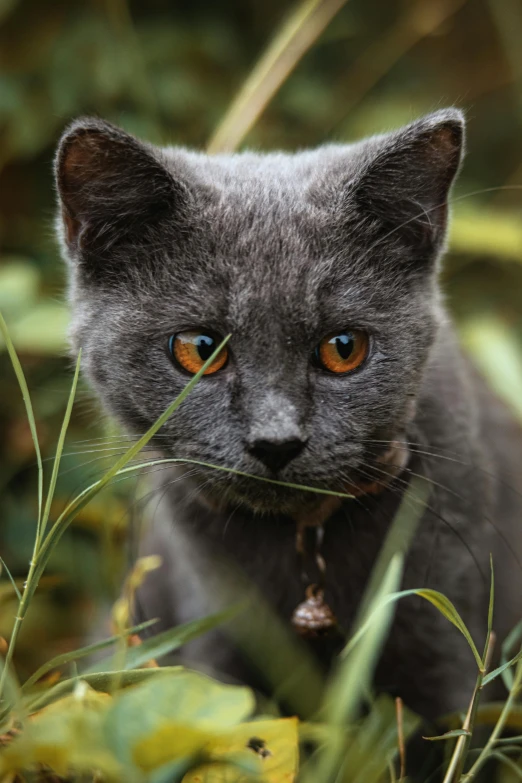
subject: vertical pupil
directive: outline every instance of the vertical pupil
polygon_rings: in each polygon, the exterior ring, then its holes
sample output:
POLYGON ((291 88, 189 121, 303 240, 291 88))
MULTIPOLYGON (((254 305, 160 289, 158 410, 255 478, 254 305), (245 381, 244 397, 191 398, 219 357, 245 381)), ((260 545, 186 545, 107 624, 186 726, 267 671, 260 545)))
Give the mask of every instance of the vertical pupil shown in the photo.
POLYGON ((215 349, 215 342, 213 338, 209 336, 205 335, 200 335, 196 341, 196 346, 200 357, 204 362, 210 357, 215 349))
POLYGON ((344 361, 349 358, 353 351, 354 342, 352 334, 344 334, 336 336, 335 341, 336 348, 339 355, 344 361))

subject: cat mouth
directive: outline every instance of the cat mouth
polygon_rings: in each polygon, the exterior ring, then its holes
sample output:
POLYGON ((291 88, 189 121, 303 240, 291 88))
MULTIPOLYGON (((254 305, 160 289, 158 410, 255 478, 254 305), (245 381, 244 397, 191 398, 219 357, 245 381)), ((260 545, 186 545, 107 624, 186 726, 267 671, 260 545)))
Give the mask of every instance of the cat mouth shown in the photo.
POLYGON ((373 465, 367 464, 363 472, 353 465, 343 473, 343 478, 327 476, 319 482, 317 475, 312 479, 293 471, 289 477, 286 471, 270 475, 261 475, 238 470, 206 470, 195 479, 201 497, 208 505, 221 510, 241 506, 260 514, 282 514, 296 518, 313 514, 315 509, 339 506, 343 501, 371 494, 378 494, 388 487, 391 481, 402 473, 408 462, 409 451, 400 441, 390 441, 388 447, 374 461, 373 465))
POLYGON ((331 481, 318 483, 317 478, 313 481, 293 475, 289 479, 283 474, 271 474, 260 475, 256 473, 238 470, 217 470, 213 467, 201 467, 195 475, 188 465, 183 471, 186 479, 194 488, 204 504, 214 509, 223 511, 240 506, 259 514, 279 514, 292 515, 319 505, 323 500, 343 491, 339 484, 334 487, 331 481))
POLYGON ((337 506, 345 499, 352 497, 348 489, 339 482, 330 478, 319 483, 316 476, 314 480, 293 475, 291 479, 276 475, 272 477, 251 473, 220 471, 210 469, 201 471, 198 476, 193 476, 188 479, 198 492, 198 496, 203 503, 214 510, 224 512, 240 507, 261 516, 267 514, 288 516, 295 518, 313 513, 314 509, 324 506, 325 501, 337 506))

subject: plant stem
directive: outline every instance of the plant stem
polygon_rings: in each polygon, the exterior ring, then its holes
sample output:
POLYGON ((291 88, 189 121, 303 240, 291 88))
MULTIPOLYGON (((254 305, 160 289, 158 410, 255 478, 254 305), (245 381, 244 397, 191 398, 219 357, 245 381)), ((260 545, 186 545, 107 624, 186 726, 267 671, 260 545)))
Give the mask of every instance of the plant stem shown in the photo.
POLYGON ((213 136, 208 145, 208 153, 213 154, 234 151, 254 124, 270 101, 303 56, 310 48, 336 14, 348 0, 303 0, 289 16, 245 82, 213 136))
POLYGON ((473 728, 475 722, 485 674, 485 670, 480 670, 476 681, 475 686, 467 713, 461 728, 469 733, 458 738, 457 742, 444 778, 443 783, 456 783, 460 780, 465 761, 469 750, 469 745, 473 728))
POLYGON ((443 783, 457 783, 461 780, 465 780, 462 776, 464 765, 469 752, 469 748, 475 724, 482 691, 484 684, 484 679, 490 664, 493 647, 495 643, 495 635, 491 630, 492 608, 492 601, 490 601, 490 607, 487 637, 483 657, 483 666, 479 668, 477 678, 467 714, 461 728, 468 733, 459 737, 457 742, 444 779, 443 783))
POLYGON ((467 774, 461 778, 462 783, 468 783, 473 780, 485 762, 494 750, 494 746, 503 730, 514 702, 522 687, 522 666, 518 664, 516 674, 513 684, 496 725, 491 734, 485 746, 477 759, 467 774))
MULTIPOLYGON (((6 711, 4 706, 2 710, 2 699, 8 672, 12 660, 17 639, 30 602, 34 594, 52 551, 74 517, 109 481, 135 457, 163 425, 174 411, 185 399, 207 368, 215 359, 230 337, 228 335, 189 382, 178 396, 142 437, 126 451, 100 480, 83 492, 73 500, 58 519, 44 538, 43 519, 47 520, 50 504, 49 498, 44 517, 40 513, 29 571, 22 595, 11 636, 3 670, 0 676, 0 718, 6 711)), ((59 463, 66 431, 73 403, 80 365, 80 355, 58 446, 55 464, 56 469, 53 473, 49 490, 51 500, 58 474, 59 463)), ((12 354, 12 359, 22 389, 26 389, 23 373, 0 313, 0 329, 12 354)), ((29 419, 34 421, 27 391, 26 407, 29 419)), ((35 436, 35 447, 39 456, 38 442, 35 436)))
POLYGON ((14 624, 2 672, 0 678, 0 716, 6 711, 2 708, 3 695, 8 671, 9 671, 21 626, 24 619, 31 599, 36 589, 38 582, 37 570, 39 549, 39 539, 36 537, 28 575, 24 587, 14 624))

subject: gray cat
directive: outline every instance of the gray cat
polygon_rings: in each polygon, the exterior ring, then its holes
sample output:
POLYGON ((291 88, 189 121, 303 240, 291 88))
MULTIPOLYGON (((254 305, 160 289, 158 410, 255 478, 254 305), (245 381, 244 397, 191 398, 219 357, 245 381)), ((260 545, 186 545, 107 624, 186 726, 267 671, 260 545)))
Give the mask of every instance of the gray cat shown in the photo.
MULTIPOLYGON (((302 567, 296 554, 296 525, 324 521, 325 598, 343 628, 350 628, 381 543, 411 477, 419 473, 431 482, 432 492, 410 552, 403 581, 405 587, 431 586, 453 600, 481 648, 486 631, 490 551, 495 557, 497 581, 495 627, 500 639, 522 614, 517 528, 522 504, 513 486, 522 469, 522 440, 517 427, 460 353, 438 287, 439 261, 444 248, 449 191, 461 161, 464 119, 458 110, 438 111, 397 131, 350 145, 331 145, 296 153, 208 155, 183 149, 153 147, 98 119, 80 119, 62 137, 56 161, 62 247, 69 265, 73 350, 83 349, 83 368, 105 406, 131 433, 142 434, 165 409, 228 333, 231 340, 155 441, 166 455, 207 462, 270 479, 355 494, 354 499, 337 503, 316 494, 194 465, 155 473, 162 496, 143 550, 160 552, 164 563, 139 596, 142 617, 160 617, 162 628, 206 614, 216 605, 216 572, 242 572, 287 623, 303 597, 302 567)), ((470 651, 456 630, 430 606, 414 598, 401 602, 376 675, 376 687, 401 696, 412 709, 429 718, 466 706, 477 674, 470 651)), ((190 653, 225 674, 253 680, 232 640, 210 635, 190 653)))

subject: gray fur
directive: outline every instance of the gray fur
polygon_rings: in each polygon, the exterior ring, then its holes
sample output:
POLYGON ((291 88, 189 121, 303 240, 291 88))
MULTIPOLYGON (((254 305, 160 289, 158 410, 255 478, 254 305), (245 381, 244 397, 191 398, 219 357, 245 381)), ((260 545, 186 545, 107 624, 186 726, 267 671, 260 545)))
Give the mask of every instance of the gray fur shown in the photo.
MULTIPOLYGON (((170 455, 201 460, 273 479, 274 474, 248 450, 252 441, 298 439, 307 446, 274 477, 282 481, 341 490, 349 482, 377 475, 377 460, 392 439, 412 444, 406 471, 381 495, 346 502, 327 520, 323 552, 327 563, 327 598, 344 626, 349 628, 379 547, 411 473, 423 473, 434 483, 432 495, 408 560, 403 585, 436 587, 454 601, 481 646, 487 613, 489 551, 494 552, 502 569, 497 624, 500 635, 519 618, 520 603, 514 599, 517 564, 496 528, 512 543, 520 506, 518 494, 506 488, 521 465, 521 443, 510 420, 461 357, 438 289, 437 274, 445 236, 448 192, 460 162, 464 119, 456 109, 432 114, 396 132, 351 145, 333 145, 299 153, 242 154, 214 157, 178 148, 156 149, 99 120, 78 120, 63 134, 55 166, 61 206, 59 229, 69 268, 73 350, 83 347, 83 369, 108 410, 132 433, 143 433, 184 387, 189 377, 173 363, 166 350, 169 336, 186 328, 209 328, 222 335, 231 333, 229 363, 222 371, 204 378, 163 429, 157 446, 170 455), (335 376, 314 367, 309 360, 317 343, 329 332, 349 327, 368 330, 372 351, 363 366, 347 376, 335 376)), ((164 626, 203 614, 213 606, 211 569, 216 561, 235 563, 286 620, 302 598, 303 587, 295 554, 295 517, 315 509, 319 496, 260 483, 231 474, 204 468, 174 484, 175 472, 159 474, 166 491, 145 550, 162 552, 165 566, 140 597, 145 616, 161 616, 164 626)), ((465 706, 475 678, 472 657, 457 632, 430 607, 409 599, 401 604, 377 674, 377 685, 399 695, 427 717, 465 706)), ((232 644, 209 637, 192 654, 230 674, 242 674, 232 644)))

